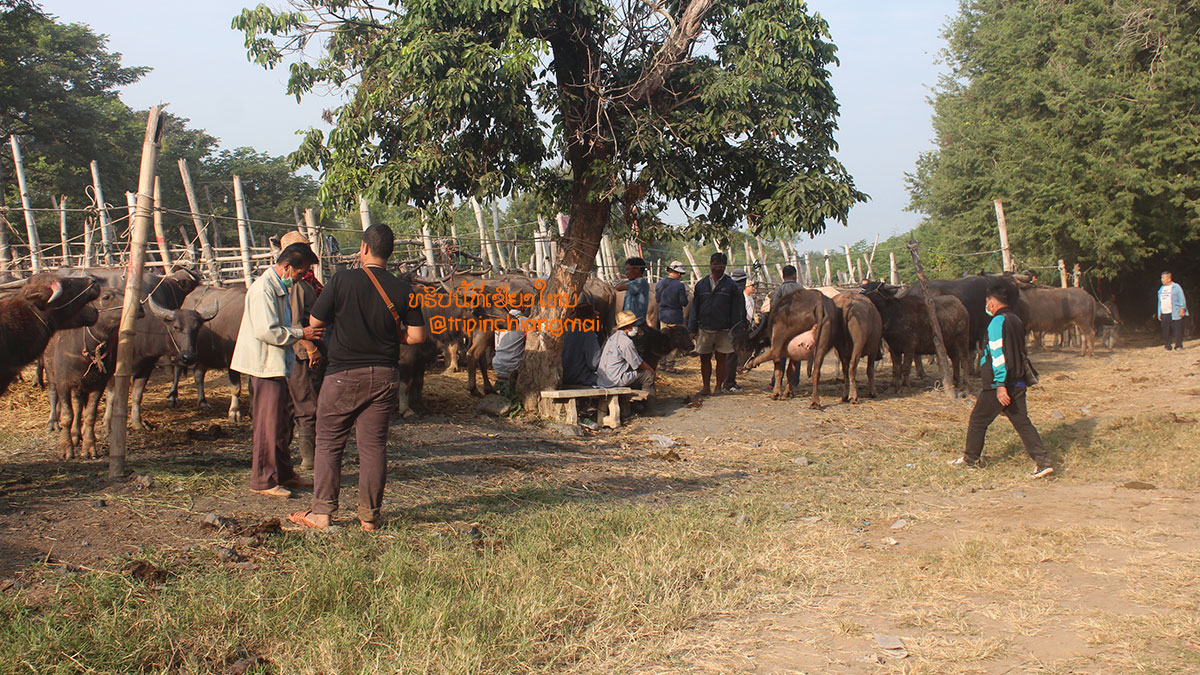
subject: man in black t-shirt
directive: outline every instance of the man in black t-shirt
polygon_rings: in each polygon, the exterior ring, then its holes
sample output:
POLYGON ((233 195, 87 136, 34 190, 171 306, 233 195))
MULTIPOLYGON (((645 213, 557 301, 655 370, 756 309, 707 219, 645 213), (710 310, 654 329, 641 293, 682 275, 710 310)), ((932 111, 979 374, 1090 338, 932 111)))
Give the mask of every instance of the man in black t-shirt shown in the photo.
POLYGON ((397 361, 401 342, 412 346, 425 341, 424 316, 411 300, 412 290, 408 283, 391 275, 384 267, 394 248, 394 233, 385 225, 373 225, 364 232, 359 254, 363 268, 341 271, 334 275, 312 307, 310 322, 315 327, 327 327, 328 365, 318 400, 313 502, 312 511, 292 513, 289 519, 299 524, 320 529, 328 526, 339 505, 342 454, 351 429, 357 423, 356 435, 360 468, 358 502, 358 517, 365 531, 378 529, 386 475, 386 449, 390 414, 397 408, 397 361))

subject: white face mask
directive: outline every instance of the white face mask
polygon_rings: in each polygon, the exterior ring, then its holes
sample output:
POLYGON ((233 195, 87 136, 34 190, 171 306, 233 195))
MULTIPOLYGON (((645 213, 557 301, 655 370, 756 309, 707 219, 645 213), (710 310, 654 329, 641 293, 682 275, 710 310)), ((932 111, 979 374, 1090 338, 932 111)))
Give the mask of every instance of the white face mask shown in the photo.
POLYGON ((635 337, 639 334, 639 330, 637 327, 633 327, 627 334, 631 337, 635 337))

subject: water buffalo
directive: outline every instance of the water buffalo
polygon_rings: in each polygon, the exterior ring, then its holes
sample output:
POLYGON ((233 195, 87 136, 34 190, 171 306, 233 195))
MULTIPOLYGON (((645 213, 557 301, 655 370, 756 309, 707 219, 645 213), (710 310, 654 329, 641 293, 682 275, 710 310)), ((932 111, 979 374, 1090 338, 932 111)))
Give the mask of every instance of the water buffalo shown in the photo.
MULTIPOLYGON (((202 286, 187 297, 183 307, 212 317, 198 331, 196 337, 196 359, 192 369, 198 397, 198 405, 202 408, 209 408, 204 385, 207 370, 226 370, 231 384, 235 387, 236 391, 231 398, 228 415, 230 420, 236 422, 241 420, 239 401, 242 390, 241 374, 229 368, 241 323, 247 289, 241 285, 227 287, 202 286)), ((168 399, 169 405, 177 405, 179 379, 187 370, 176 367, 168 399)))
POLYGON ((403 417, 408 418, 425 409, 423 398, 423 386, 426 372, 436 360, 439 350, 437 343, 428 336, 426 340, 418 345, 400 344, 397 364, 398 368, 398 412, 403 417))
POLYGON ((99 315, 91 304, 101 293, 100 283, 93 277, 64 277, 56 273, 44 272, 32 276, 18 291, 0 301, 0 395, 4 394, 23 368, 41 357, 53 335, 58 331, 94 325, 99 315))
POLYGON ((115 369, 118 338, 124 295, 120 289, 104 288, 93 304, 99 318, 93 326, 62 331, 53 337, 46 351, 45 362, 52 404, 51 414, 58 417, 52 420, 51 428, 61 432, 59 447, 64 459, 74 459, 77 448, 81 457, 93 458, 97 457, 95 429, 97 409, 101 395, 109 385, 115 369))
POLYGON ((789 398, 793 395, 790 377, 784 377, 784 363, 790 359, 794 363, 807 355, 812 362, 812 392, 811 407, 820 409, 818 388, 821 369, 825 355, 836 343, 839 337, 838 317, 840 313, 833 301, 818 291, 803 289, 786 295, 770 313, 766 330, 769 335, 770 347, 767 352, 752 360, 747 367, 751 369, 768 361, 775 361, 775 373, 773 399, 789 398), (793 347, 792 342, 799 337, 800 341, 793 347))
POLYGON ((1101 343, 1110 350, 1115 349, 1119 327, 1121 323, 1120 313, 1114 300, 1111 299, 1107 302, 1097 305, 1096 322, 1096 328, 1099 334, 1101 343))
POLYGON ((1062 333, 1073 326, 1078 330, 1082 340, 1082 356, 1094 355, 1097 313, 1099 304, 1091 295, 1081 288, 1059 288, 1044 286, 1021 285, 1020 294, 1029 307, 1029 317, 1025 325, 1027 331, 1039 333, 1062 333))
POLYGON ((844 385, 843 401, 858 403, 858 396, 856 375, 858 363, 861 358, 867 357, 868 397, 872 398, 876 397, 875 376, 875 363, 880 355, 880 344, 882 333, 882 320, 879 312, 871 301, 859 294, 839 294, 831 299, 840 311, 842 324, 837 349, 842 369, 844 385))
MULTIPOLYGON (((992 283, 998 282, 1009 286, 1012 297, 1018 298, 1012 309, 1024 323, 1029 324, 1029 306, 1018 294, 1018 282, 1010 275, 996 275, 978 274, 950 280, 928 280, 929 291, 934 296, 955 296, 967 311, 969 320, 969 347, 973 352, 981 348, 986 339, 986 330, 990 320, 985 310, 987 290, 992 283)), ((914 285, 898 294, 900 297, 921 296, 920 285, 914 285)), ((969 355, 968 372, 974 373, 978 367, 978 360, 969 355)))
MULTIPOLYGON (((896 294, 896 288, 879 282, 869 282, 863 285, 863 295, 875 305, 883 321, 883 338, 887 343, 893 367, 893 389, 898 392, 909 385, 909 375, 913 361, 919 362, 920 355, 936 353, 932 329, 924 299, 918 295, 896 294)), ((956 296, 934 296, 935 309, 947 353, 953 369, 953 376, 956 386, 962 386, 961 362, 970 357, 970 315, 956 296)))
POLYGON ((657 368, 659 360, 676 350, 687 352, 694 348, 694 343, 686 327, 682 325, 675 325, 662 330, 648 326, 639 327, 638 335, 632 340, 643 360, 653 368, 657 368))

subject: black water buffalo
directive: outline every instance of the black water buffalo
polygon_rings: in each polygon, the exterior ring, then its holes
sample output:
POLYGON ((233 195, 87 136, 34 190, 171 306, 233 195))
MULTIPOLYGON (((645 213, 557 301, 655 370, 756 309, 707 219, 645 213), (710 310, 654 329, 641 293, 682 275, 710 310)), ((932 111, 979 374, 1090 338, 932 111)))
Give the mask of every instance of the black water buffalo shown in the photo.
POLYGON ((1073 327, 1077 329, 1082 339, 1082 356, 1094 355, 1097 315, 1099 304, 1088 292, 1080 288, 1060 288, 1045 286, 1022 285, 1020 292, 1029 308, 1029 317, 1025 324, 1026 330, 1031 333, 1044 333, 1059 334, 1073 327))
POLYGON ((1096 328, 1103 345, 1110 350, 1115 349, 1121 320, 1119 310, 1114 300, 1097 305, 1096 328))
MULTIPOLYGON (((1009 287, 1012 297, 1017 299, 1013 307, 1014 312, 1028 326, 1029 308, 1024 299, 1020 297, 1018 283, 1011 275, 998 275, 978 274, 950 280, 934 280, 928 281, 929 292, 934 296, 955 296, 967 311, 969 320, 969 337, 972 354, 986 342, 986 330, 991 318, 986 313, 985 307, 987 291, 991 284, 998 282, 1009 287)), ((914 285, 900 293, 898 297, 920 296, 920 285, 914 285)), ((975 372, 978 366, 978 360, 969 354, 969 372, 975 372)))
POLYGON ((832 298, 840 313, 841 322, 840 339, 836 345, 842 369, 844 385, 843 401, 858 403, 858 396, 856 374, 859 360, 865 357, 867 361, 868 397, 876 397, 875 374, 875 363, 880 356, 880 347, 883 325, 880 313, 871 301, 859 294, 850 294, 840 294, 832 298))
POLYGON ((821 368, 826 354, 838 341, 840 334, 839 320, 840 312, 832 300, 818 291, 803 288, 785 296, 769 314, 765 330, 770 342, 770 349, 747 364, 750 370, 767 361, 775 361, 775 373, 773 399, 793 396, 790 377, 785 377, 784 363, 791 360, 790 368, 800 361, 811 361, 812 394, 811 407, 820 408, 818 388, 821 368))
MULTIPOLYGON (((212 317, 201 327, 196 336, 196 359, 193 365, 193 374, 198 397, 198 405, 202 408, 209 408, 204 385, 207 370, 226 370, 230 381, 236 390, 231 399, 228 416, 231 421, 237 422, 241 420, 239 398, 242 392, 241 374, 229 368, 240 327, 247 288, 241 284, 227 287, 202 286, 187 297, 183 306, 212 317)), ((171 389, 168 395, 168 404, 173 406, 178 404, 178 386, 180 377, 186 373, 185 369, 176 367, 171 389)))
MULTIPOLYGON (((893 367, 893 389, 898 392, 909 385, 910 370, 913 362, 919 362, 920 356, 936 352, 932 329, 924 299, 919 295, 896 294, 896 288, 879 282, 869 282, 863 285, 863 293, 878 309, 883 322, 883 338, 887 343, 893 367)), ((956 386, 962 386, 962 361, 970 357, 970 324, 969 313, 957 297, 944 295, 934 297, 935 308, 956 386)))
POLYGON ((682 325, 674 325, 662 330, 648 326, 639 327, 638 335, 632 340, 643 360, 653 368, 657 368, 659 360, 676 350, 687 352, 694 348, 694 343, 686 327, 682 325))
POLYGON ((31 276, 20 289, 0 300, 0 395, 4 394, 23 368, 41 357, 53 335, 58 331, 94 325, 99 314, 91 304, 101 293, 99 281, 92 277, 66 277, 48 271, 31 276))
MULTIPOLYGON (((60 332, 53 337, 46 351, 45 363, 50 389, 53 418, 51 428, 61 432, 59 447, 64 459, 74 459, 77 448, 81 457, 93 458, 97 457, 95 427, 97 409, 101 395, 109 385, 115 369, 118 338, 124 295, 120 289, 104 288, 93 304, 99 317, 95 325, 60 332)), ((139 316, 143 313, 139 305, 139 316)))

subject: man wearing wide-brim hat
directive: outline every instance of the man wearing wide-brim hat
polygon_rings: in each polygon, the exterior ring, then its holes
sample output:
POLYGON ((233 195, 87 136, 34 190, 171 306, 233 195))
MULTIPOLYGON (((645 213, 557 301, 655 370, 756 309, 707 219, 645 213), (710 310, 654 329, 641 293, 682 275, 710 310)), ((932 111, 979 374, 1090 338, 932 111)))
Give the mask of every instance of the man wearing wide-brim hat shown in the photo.
MULTIPOLYGON (((687 288, 680 280, 685 270, 683 263, 678 260, 674 260, 667 266, 668 276, 660 280, 655 287, 656 298, 660 328, 665 331, 673 326, 682 325, 684 321, 684 311, 689 301, 687 288)), ((676 352, 672 351, 660 361, 659 365, 661 372, 678 373, 675 367, 676 352)))
MULTIPOLYGON (((288 378, 288 388, 292 400, 295 431, 301 463, 299 468, 311 471, 313 467, 316 431, 316 413, 320 386, 324 373, 324 360, 323 343, 306 340, 301 340, 293 346, 296 362, 288 378)), ((302 329, 308 325, 311 309, 323 287, 310 271, 294 283, 289 299, 293 327, 302 329)), ((291 244, 300 243, 308 245, 308 237, 297 231, 290 231, 281 238, 280 245, 285 248, 291 244)))
POLYGON ((654 393, 654 370, 641 356, 632 340, 640 329, 638 325, 638 316, 631 311, 624 310, 618 313, 616 320, 616 329, 605 343, 601 353, 597 373, 597 386, 602 388, 627 387, 647 391, 651 397, 654 393))

